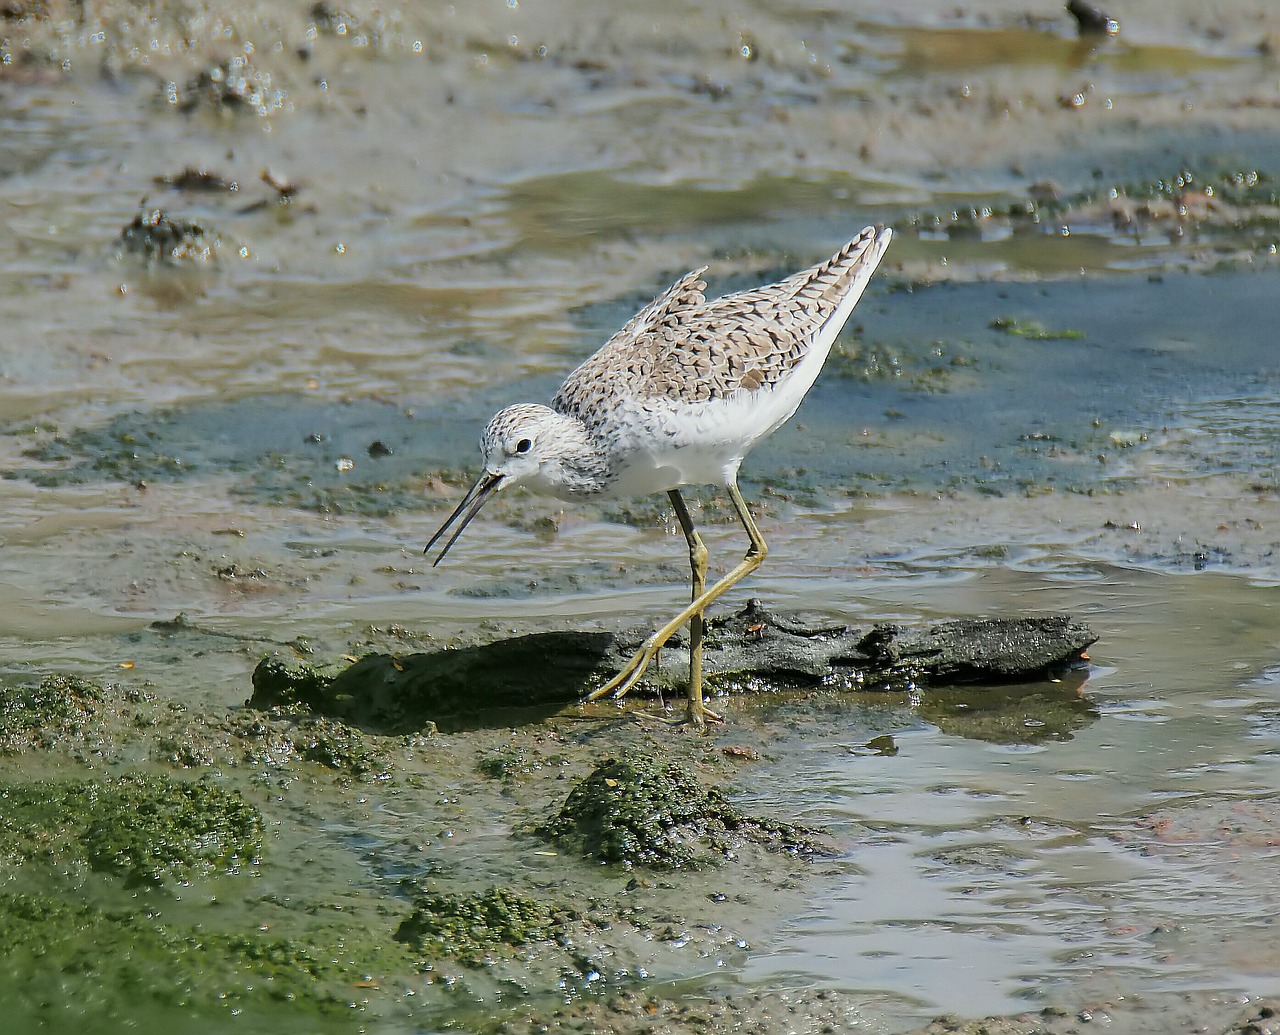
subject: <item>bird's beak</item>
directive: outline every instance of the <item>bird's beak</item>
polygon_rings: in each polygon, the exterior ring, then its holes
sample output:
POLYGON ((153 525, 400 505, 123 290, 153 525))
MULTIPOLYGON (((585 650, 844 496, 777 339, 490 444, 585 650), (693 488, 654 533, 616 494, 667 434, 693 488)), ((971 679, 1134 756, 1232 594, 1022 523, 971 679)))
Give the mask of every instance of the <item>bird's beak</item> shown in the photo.
POLYGON ((433 563, 433 567, 440 563, 460 536, 468 524, 477 514, 487 500, 503 483, 505 475, 484 471, 449 517, 424 547, 424 554, 428 553, 436 543, 456 522, 457 527, 433 563))

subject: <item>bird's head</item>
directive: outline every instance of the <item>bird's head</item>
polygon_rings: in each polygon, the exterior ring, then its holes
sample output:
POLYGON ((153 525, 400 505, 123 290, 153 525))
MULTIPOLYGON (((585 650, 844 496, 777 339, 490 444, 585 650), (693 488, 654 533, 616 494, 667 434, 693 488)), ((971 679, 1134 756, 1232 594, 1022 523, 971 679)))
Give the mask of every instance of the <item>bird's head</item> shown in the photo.
POLYGON ((432 565, 438 565, 488 499, 499 489, 524 483, 533 483, 534 487, 545 489, 548 478, 544 468, 553 452, 554 430, 564 423, 564 418, 548 407, 535 404, 518 404, 502 409, 488 421, 481 440, 484 462, 482 473, 452 513, 423 549, 426 554, 451 527, 454 531, 432 565))

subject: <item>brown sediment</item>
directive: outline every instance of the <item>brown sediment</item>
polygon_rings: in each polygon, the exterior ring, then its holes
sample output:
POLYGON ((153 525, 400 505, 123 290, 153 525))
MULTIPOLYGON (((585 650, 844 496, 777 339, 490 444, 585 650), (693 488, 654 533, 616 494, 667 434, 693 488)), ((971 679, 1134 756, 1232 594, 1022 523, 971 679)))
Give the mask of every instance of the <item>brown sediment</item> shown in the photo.
MULTIPOLYGON (((832 12, 662 3, 598 13, 561 1, 396 11, 374 6, 11 2, 0 4, 0 201, 6 244, 0 264, 4 686, 0 773, 7 801, 0 912, 13 1024, 82 1032, 88 1024, 226 1026, 231 1013, 281 1031, 371 1026, 684 1031, 926 1025, 947 934, 964 939, 965 993, 1012 986, 1032 1000, 934 1021, 927 1030, 1256 1030, 1274 1025, 1273 985, 1275 688, 1274 349, 1276 30, 1271 2, 1126 4, 1122 38, 1079 39, 1068 13, 997 0, 971 12, 943 2, 832 12), (480 422, 512 392, 539 397, 670 277, 709 263, 727 290, 812 261, 853 228, 882 219, 899 231, 889 270, 789 432, 745 465, 773 553, 753 592, 779 611, 819 605, 905 661, 896 682, 876 694, 813 662, 840 687, 724 696, 725 723, 701 738, 671 725, 653 701, 580 711, 560 698, 516 715, 369 730, 359 709, 403 705, 350 677, 351 698, 319 716, 293 699, 246 708, 258 660, 376 656, 393 689, 405 657, 481 707, 504 665, 548 686, 588 679, 616 634, 678 604, 684 559, 648 502, 572 511, 513 497, 449 571, 423 572, 419 543, 468 475, 480 422), (606 761, 639 755, 690 775, 712 866, 669 873, 590 859, 535 834, 606 761), (928 641, 866 635, 876 625, 916 631, 1022 612, 1080 614, 1103 639, 1096 668, 1021 684, 919 687, 928 641), (741 815, 822 828, 843 856, 802 856, 722 831, 741 815), (808 973, 743 977, 788 951, 808 973), (843 974, 822 973, 829 932, 850 961, 843 974), (165 255, 205 256, 216 229, 218 262, 153 261, 165 255), (933 924, 928 950, 914 953, 910 933, 933 924)), ((725 631, 778 662, 794 633, 754 620, 725 631)), ((700 501, 715 562, 738 552, 700 501)))

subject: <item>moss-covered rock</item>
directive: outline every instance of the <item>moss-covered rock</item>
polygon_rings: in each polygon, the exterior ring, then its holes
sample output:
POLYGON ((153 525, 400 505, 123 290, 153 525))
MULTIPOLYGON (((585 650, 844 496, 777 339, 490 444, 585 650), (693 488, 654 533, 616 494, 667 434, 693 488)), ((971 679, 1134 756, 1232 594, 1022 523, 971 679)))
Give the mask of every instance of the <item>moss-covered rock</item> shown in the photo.
POLYGON ((0 751, 19 751, 31 746, 49 747, 61 737, 83 735, 87 726, 92 725, 103 708, 104 688, 98 684, 77 676, 54 674, 45 677, 37 687, 21 686, 0 686, 0 751))
POLYGON ((509 958, 515 950, 532 942, 550 940, 563 931, 563 919, 554 915, 549 907, 506 888, 491 888, 483 894, 461 895, 430 893, 416 899, 413 913, 401 923, 394 937, 425 958, 450 957, 470 966, 479 966, 496 956, 509 958))
POLYGON ((309 662, 278 655, 272 655, 261 659, 252 676, 253 692, 252 707, 267 708, 280 705, 301 704, 314 708, 324 702, 334 678, 349 666, 349 661, 322 663, 309 662))
POLYGON ((390 763, 386 756, 375 747, 369 735, 341 722, 323 717, 305 719, 297 725, 293 738, 294 745, 300 757, 339 772, 362 779, 384 779, 389 775, 390 763))
POLYGON ((603 862, 660 869, 698 868, 727 857, 739 841, 747 840, 781 850, 811 853, 826 851, 811 829, 742 815, 716 789, 704 789, 686 767, 634 755, 605 761, 575 787, 556 816, 536 830, 538 834, 568 849, 603 862))
POLYGON ((260 813, 236 791, 228 791, 209 781, 183 782, 164 776, 137 774, 110 781, 76 780, 0 784, 0 834, 8 860, 23 865, 44 863, 61 869, 82 862, 97 870, 119 874, 131 883, 157 883, 167 878, 184 880, 209 870, 236 870, 256 862, 261 852, 263 823, 260 813))

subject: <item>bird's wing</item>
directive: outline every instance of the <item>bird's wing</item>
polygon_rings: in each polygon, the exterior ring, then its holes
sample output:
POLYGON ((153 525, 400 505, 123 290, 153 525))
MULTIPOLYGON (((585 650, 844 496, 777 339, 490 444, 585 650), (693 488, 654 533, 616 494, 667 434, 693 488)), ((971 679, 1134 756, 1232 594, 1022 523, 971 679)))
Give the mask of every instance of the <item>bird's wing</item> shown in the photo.
POLYGON ((589 424, 594 424, 603 398, 628 400, 646 396, 655 367, 659 365, 666 336, 662 328, 674 328, 691 323, 706 304, 705 295, 706 284, 701 278, 706 266, 686 274, 639 311, 595 353, 568 375, 552 402, 552 409, 575 415, 589 424))
MULTIPOLYGON (((602 397, 643 401, 660 398, 690 402, 721 399, 741 390, 753 392, 781 381, 808 352, 822 327, 835 318, 844 323, 888 245, 888 234, 869 227, 831 258, 776 283, 705 301, 701 270, 691 272, 638 313, 607 344, 569 375, 552 405, 563 412, 572 412, 591 425, 602 397)), ((838 329, 826 338, 828 348, 838 329)))

